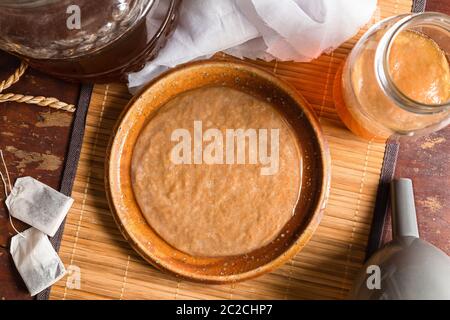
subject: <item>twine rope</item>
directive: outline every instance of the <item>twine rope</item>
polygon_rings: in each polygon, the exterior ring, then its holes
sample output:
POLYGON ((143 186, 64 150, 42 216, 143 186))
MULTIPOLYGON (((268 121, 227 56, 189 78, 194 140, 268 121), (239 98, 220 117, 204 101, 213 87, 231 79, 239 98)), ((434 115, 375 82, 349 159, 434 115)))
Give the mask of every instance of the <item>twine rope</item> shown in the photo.
MULTIPOLYGON (((10 178, 8 169, 3 155, 3 152, 0 148, 0 156, 5 172, 6 176, 6 180, 4 174, 3 174, 0 169, 0 177, 3 183, 6 199, 11 194, 13 189, 12 186, 10 178), (8 192, 8 188, 9 186, 9 190, 8 192)), ((11 213, 8 212, 9 220, 10 225, 12 226, 13 230, 23 238, 26 238, 22 233, 18 231, 13 222, 11 213)))
POLYGON ((35 96, 12 93, 1 93, 6 89, 18 82, 29 66, 26 62, 22 61, 19 67, 15 71, 8 79, 4 80, 0 83, 0 103, 7 102, 14 102, 39 105, 70 112, 74 112, 76 109, 74 105, 63 102, 53 97, 35 96))

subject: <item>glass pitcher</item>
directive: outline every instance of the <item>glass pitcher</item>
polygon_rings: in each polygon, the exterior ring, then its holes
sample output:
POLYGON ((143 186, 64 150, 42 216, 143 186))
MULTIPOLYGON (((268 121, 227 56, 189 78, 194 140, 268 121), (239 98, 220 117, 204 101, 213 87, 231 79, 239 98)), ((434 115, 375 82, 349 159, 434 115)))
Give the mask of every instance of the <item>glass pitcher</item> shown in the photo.
POLYGON ((18 56, 27 61, 32 67, 61 78, 89 82, 102 82, 126 80, 126 73, 140 70, 147 61, 155 57, 174 27, 180 0, 14 0, 0 0, 0 49, 18 56))

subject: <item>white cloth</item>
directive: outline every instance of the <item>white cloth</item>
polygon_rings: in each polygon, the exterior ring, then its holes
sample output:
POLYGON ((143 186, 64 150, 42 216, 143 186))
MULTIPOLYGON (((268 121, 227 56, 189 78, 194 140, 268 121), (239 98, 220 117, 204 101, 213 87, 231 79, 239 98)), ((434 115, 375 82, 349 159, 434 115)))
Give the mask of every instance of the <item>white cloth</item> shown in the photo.
MULTIPOLYGON (((362 26, 368 22, 376 8, 377 0, 187 0, 183 0, 181 5, 178 25, 172 36, 156 58, 150 62, 139 72, 129 74, 128 79, 130 92, 134 92, 166 69, 189 61, 208 57, 219 51, 224 51, 237 57, 258 58, 269 60, 277 59, 283 61, 309 61, 319 56, 322 52, 332 50, 356 33, 362 26)), ((158 15, 149 18, 148 24, 152 26, 158 25, 158 15)))
POLYGON ((13 217, 22 221, 52 237, 57 231, 73 203, 73 199, 68 197, 31 177, 25 177, 17 179, 11 192, 6 201, 9 212, 13 217))
POLYGON ((51 244, 47 236, 40 231, 34 228, 29 228, 20 235, 16 235, 11 239, 10 252, 17 269, 25 283, 32 297, 52 285, 64 276, 66 272, 64 265, 51 244))

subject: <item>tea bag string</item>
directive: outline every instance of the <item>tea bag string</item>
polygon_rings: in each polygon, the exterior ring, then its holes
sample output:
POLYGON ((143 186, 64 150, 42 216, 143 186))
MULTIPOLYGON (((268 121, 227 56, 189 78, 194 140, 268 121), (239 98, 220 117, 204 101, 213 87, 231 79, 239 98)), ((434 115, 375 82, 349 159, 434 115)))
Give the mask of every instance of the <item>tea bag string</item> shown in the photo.
MULTIPOLYGON (((12 186, 10 178, 8 169, 7 168, 5 160, 4 159, 3 152, 0 148, 0 155, 5 172, 6 176, 6 180, 0 169, 0 176, 3 183, 6 199, 12 191, 12 186), (9 188, 9 193, 8 190, 8 186, 9 188)), ((18 231, 13 222, 12 217, 10 213, 8 213, 10 225, 12 226, 13 230, 23 238, 25 238, 25 237, 22 233, 18 231)))
POLYGON ((1 93, 6 89, 18 82, 29 66, 26 62, 22 61, 19 67, 15 71, 7 80, 3 80, 0 84, 0 103, 7 102, 7 101, 14 102, 31 104, 35 104, 41 106, 47 106, 55 109, 62 110, 70 112, 74 112, 76 109, 74 105, 63 102, 55 98, 51 97, 35 96, 12 93, 1 93))

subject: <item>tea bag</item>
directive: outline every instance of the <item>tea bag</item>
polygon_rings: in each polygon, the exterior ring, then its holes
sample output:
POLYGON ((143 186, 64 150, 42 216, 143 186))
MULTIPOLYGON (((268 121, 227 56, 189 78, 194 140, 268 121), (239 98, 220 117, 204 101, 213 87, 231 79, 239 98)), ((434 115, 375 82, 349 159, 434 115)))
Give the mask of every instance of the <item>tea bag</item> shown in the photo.
POLYGON ((6 202, 10 215, 26 223, 52 237, 53 237, 67 214, 73 202, 72 198, 68 197, 46 185, 31 177, 25 177, 17 179, 11 192, 7 198, 6 202))
POLYGON ((13 258, 15 264, 32 297, 52 285, 64 276, 66 271, 64 266, 58 255, 51 244, 47 236, 37 229, 32 227, 22 233, 24 237, 17 235, 11 239, 10 252, 13 258))

